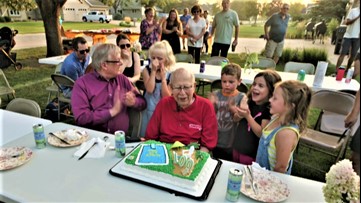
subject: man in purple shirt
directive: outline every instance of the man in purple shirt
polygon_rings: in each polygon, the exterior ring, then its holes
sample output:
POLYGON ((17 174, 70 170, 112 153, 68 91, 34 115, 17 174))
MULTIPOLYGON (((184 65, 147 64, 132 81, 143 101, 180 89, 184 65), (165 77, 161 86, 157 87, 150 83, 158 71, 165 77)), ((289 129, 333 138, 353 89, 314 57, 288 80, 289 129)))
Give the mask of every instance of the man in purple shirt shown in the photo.
POLYGON ((71 100, 72 108, 75 119, 77 125, 92 129, 109 133, 113 133, 118 130, 122 130, 127 132, 129 125, 129 108, 134 108, 140 111, 146 109, 146 102, 142 95, 136 90, 127 77, 122 74, 124 69, 122 65, 121 52, 120 48, 113 44, 100 44, 95 50, 92 56, 92 67, 94 68, 94 72, 88 73, 78 79, 73 88, 71 100))

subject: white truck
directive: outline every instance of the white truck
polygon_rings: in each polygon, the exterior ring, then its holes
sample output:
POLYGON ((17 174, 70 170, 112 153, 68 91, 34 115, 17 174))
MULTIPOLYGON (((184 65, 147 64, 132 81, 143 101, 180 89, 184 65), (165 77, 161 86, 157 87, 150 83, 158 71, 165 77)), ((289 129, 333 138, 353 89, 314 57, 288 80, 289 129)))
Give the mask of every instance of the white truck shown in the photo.
POLYGON ((112 19, 112 15, 107 15, 103 12, 99 11, 92 11, 86 14, 84 14, 82 18, 83 22, 88 22, 86 21, 92 22, 99 21, 101 23, 105 23, 103 22, 109 23, 112 19))

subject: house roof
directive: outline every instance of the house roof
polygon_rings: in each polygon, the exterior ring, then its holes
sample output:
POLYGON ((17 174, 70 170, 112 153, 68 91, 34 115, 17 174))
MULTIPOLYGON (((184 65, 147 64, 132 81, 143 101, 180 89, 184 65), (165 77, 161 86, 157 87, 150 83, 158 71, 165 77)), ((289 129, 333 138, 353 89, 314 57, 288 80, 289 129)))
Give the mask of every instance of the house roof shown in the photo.
POLYGON ((92 7, 103 7, 108 8, 108 6, 97 0, 84 0, 92 7))

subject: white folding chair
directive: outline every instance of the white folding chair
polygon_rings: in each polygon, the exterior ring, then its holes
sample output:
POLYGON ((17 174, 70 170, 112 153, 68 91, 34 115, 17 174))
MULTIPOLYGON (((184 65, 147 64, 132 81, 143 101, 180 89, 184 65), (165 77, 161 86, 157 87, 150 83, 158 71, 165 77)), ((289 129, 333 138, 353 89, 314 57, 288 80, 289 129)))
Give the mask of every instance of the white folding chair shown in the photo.
POLYGON ((0 82, 0 97, 6 95, 9 103, 11 99, 10 99, 9 95, 10 95, 14 98, 12 99, 16 98, 15 95, 15 91, 10 85, 2 69, 0 69, 0 79, 3 79, 0 82))
POLYGON ((41 118, 41 109, 39 105, 36 101, 28 99, 20 98, 16 98, 12 100, 11 100, 6 107, 6 110, 15 112, 32 116, 36 117, 41 118))
MULTIPOLYGON (((334 163, 343 158, 344 158, 348 142, 353 134, 357 131, 358 124, 356 124, 351 128, 347 130, 344 126, 344 120, 346 116, 351 110, 355 100, 355 96, 344 92, 327 90, 321 90, 314 93, 311 103, 311 107, 321 110, 321 112, 314 128, 315 129, 307 129, 305 133, 300 138, 299 145, 305 147, 315 150, 333 157, 335 158, 334 163)), ((319 171, 326 172, 326 171, 311 166, 306 163, 298 163, 302 165, 319 171)))
POLYGON ((259 59, 258 57, 259 63, 254 63, 252 64, 252 68, 267 69, 274 69, 276 68, 276 64, 273 59, 263 57, 259 57, 259 59))
POLYGON ((288 72, 297 73, 301 70, 304 70, 306 74, 314 74, 315 70, 315 66, 313 64, 309 63, 305 63, 289 61, 285 65, 284 72, 288 72))

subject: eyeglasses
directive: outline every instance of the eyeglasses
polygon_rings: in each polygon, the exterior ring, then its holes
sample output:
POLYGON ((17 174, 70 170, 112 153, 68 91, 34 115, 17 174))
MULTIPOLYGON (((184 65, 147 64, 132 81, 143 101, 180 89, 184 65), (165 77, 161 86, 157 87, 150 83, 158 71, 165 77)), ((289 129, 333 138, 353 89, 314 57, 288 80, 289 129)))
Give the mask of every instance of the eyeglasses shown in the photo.
POLYGON ((118 46, 122 49, 129 48, 131 47, 131 44, 122 44, 118 46))
POLYGON ((289 10, 289 8, 288 7, 284 7, 281 9, 289 10))
POLYGON ((116 61, 106 60, 108 61, 104 61, 108 63, 120 64, 122 62, 120 60, 116 61))
POLYGON ((186 91, 192 90, 190 89, 194 86, 190 85, 192 86, 186 86, 172 87, 172 90, 177 92, 181 92, 183 89, 186 93, 186 91))
POLYGON ((89 53, 90 50, 88 49, 84 49, 86 50, 79 50, 77 51, 81 54, 89 53))
POLYGON ((201 13, 199 12, 201 11, 197 10, 192 12, 193 14, 197 13, 201 13))

